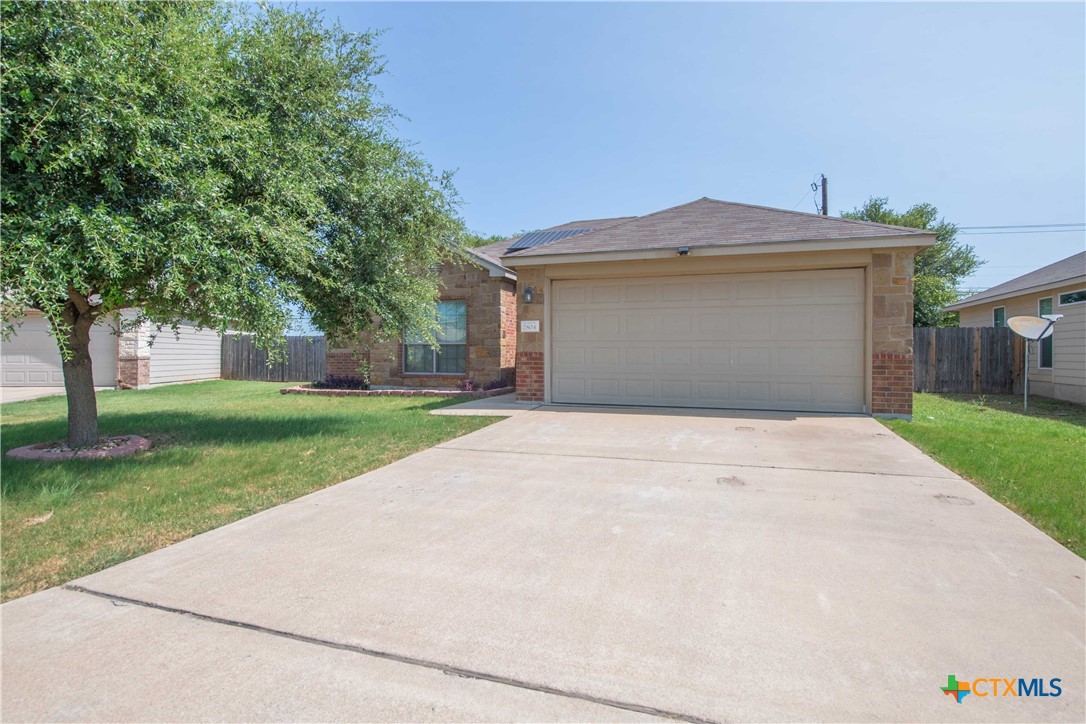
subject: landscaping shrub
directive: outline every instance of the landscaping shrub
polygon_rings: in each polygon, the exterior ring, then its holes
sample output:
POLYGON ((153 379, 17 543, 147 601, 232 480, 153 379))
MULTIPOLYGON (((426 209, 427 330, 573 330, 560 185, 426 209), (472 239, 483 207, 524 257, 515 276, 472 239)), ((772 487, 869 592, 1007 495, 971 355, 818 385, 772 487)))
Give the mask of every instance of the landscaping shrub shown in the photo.
POLYGON ((472 392, 478 390, 478 385, 474 379, 464 379, 458 386, 460 391, 467 392, 472 392))
POLYGON ((486 392, 487 391, 504 388, 509 386, 505 378, 503 377, 492 381, 485 384, 483 388, 486 392))
POLYGON ((324 380, 315 381, 310 385, 315 389, 365 390, 369 389, 369 385, 367 381, 358 377, 342 375, 327 375, 324 380))

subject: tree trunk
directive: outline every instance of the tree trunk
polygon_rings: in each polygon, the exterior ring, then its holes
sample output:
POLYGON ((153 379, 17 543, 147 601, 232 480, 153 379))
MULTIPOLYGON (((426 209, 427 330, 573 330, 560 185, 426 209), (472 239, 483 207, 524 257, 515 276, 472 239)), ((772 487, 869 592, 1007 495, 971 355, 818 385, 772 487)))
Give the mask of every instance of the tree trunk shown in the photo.
POLYGON ((63 356, 62 365, 68 409, 68 445, 73 448, 95 445, 98 441, 98 428, 97 409, 90 351, 90 332, 94 319, 92 315, 68 308, 65 315, 70 327, 63 343, 70 353, 70 357, 63 356))

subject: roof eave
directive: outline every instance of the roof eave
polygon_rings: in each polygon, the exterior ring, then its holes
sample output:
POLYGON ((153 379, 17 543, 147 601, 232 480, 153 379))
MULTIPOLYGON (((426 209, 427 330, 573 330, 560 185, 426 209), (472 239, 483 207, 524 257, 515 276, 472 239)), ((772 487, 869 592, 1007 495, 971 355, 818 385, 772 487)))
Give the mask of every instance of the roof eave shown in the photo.
POLYGON ((1045 283, 984 297, 970 301, 975 295, 945 307, 944 311, 951 312, 1018 297, 1056 289, 1064 286, 1086 284, 1086 275, 1080 275, 1075 277, 1045 283))
POLYGON ((508 279, 512 281, 516 281, 516 272, 502 265, 495 263, 473 249, 469 248, 463 249, 483 267, 487 269, 491 277, 500 277, 508 279))
MULTIPOLYGON (((924 247, 933 245, 936 240, 934 233, 920 233, 913 235, 885 236, 829 240, 801 240, 758 242, 712 246, 690 246, 688 256, 719 256, 753 254, 805 252, 846 250, 924 247)), ((549 264, 582 263, 601 261, 618 261, 651 260, 674 256, 683 245, 677 244, 672 246, 632 250, 563 252, 525 256, 505 255, 501 257, 502 263, 511 268, 549 264)))

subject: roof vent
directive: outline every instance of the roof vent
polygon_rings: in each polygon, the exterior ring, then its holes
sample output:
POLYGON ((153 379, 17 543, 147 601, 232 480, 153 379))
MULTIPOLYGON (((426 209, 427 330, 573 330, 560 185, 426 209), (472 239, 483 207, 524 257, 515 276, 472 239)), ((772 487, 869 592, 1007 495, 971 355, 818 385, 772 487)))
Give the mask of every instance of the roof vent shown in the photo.
POLYGON ((561 239, 591 231, 591 229, 574 229, 572 230, 546 231, 532 232, 524 235, 519 238, 509 247, 507 251, 515 251, 527 249, 547 244, 561 239))

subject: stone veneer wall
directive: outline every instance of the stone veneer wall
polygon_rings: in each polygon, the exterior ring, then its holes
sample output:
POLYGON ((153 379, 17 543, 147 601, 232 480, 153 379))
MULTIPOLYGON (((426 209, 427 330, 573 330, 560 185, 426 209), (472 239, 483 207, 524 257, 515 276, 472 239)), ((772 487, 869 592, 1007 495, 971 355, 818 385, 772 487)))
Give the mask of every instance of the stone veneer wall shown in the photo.
POLYGON ((914 250, 873 253, 873 293, 872 388, 872 413, 876 415, 897 416, 911 416, 913 387, 913 298, 914 250))
POLYGON ((521 321, 532 320, 539 321, 541 332, 518 332, 516 351, 516 399, 520 401, 541 402, 544 398, 544 334, 543 330, 544 288, 545 280, 543 267, 534 268, 530 267, 518 270, 517 296, 517 319, 521 321), (533 290, 533 300, 531 304, 524 303, 524 292, 530 286, 533 290))
POLYGON ((502 277, 493 277, 487 269, 468 264, 445 264, 441 271, 442 289, 440 298, 444 301, 465 301, 467 305, 467 360, 465 374, 409 374, 403 372, 403 351, 401 340, 386 341, 360 345, 358 349, 340 348, 329 351, 327 359, 328 373, 358 376, 357 368, 360 360, 368 361, 370 371, 370 383, 376 386, 435 388, 455 388, 468 378, 481 385, 504 378, 509 386, 515 383, 516 316, 515 299, 515 283, 502 277))

